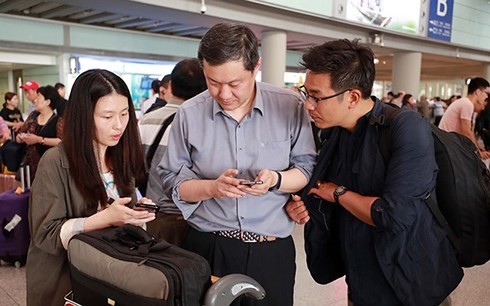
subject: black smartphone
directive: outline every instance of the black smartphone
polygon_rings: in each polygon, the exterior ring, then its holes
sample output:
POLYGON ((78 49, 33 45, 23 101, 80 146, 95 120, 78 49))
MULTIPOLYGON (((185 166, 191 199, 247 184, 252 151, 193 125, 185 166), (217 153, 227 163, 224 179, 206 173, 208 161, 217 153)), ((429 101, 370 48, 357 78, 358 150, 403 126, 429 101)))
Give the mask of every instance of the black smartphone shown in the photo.
POLYGON ((159 206, 158 206, 154 204, 137 203, 133 206, 135 207, 142 208, 150 212, 152 212, 157 213, 159 210, 159 206))
POLYGON ((263 184, 263 181, 257 180, 259 181, 242 181, 241 180, 240 185, 250 185, 250 186, 254 185, 258 185, 263 184))

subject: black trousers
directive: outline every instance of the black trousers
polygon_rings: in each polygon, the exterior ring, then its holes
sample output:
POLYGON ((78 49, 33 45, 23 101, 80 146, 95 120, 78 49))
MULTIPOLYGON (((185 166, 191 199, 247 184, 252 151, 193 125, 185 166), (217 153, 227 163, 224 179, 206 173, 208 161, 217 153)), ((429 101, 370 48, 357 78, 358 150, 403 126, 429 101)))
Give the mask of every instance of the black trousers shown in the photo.
POLYGON ((265 299, 258 301, 248 297, 237 298, 231 305, 236 306, 284 306, 293 305, 294 281, 296 271, 294 242, 291 236, 270 242, 252 243, 247 243, 236 239, 219 236, 212 233, 203 233, 190 228, 184 248, 199 254, 208 260, 213 275, 221 277, 233 273, 239 273, 247 275, 259 282, 264 288, 266 292, 265 299))

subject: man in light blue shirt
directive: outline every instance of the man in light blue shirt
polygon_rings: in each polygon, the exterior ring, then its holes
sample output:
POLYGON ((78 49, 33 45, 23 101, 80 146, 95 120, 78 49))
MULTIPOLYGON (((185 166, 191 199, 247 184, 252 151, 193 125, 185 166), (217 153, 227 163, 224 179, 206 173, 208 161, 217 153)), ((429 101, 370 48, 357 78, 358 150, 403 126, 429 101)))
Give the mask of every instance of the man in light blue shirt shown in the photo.
MULTIPOLYGON (((208 31, 201 41, 198 54, 205 74, 208 90, 185 102, 177 111, 169 138, 168 148, 158 169, 167 195, 172 198, 192 228, 186 242, 186 247, 209 260, 214 275, 221 276, 233 273, 243 273, 255 278, 265 289, 268 296, 257 305, 275 305, 281 306, 292 305, 295 270, 295 250, 291 235, 295 224, 288 216, 284 207, 291 193, 301 190, 307 183, 311 175, 316 154, 309 116, 304 109, 301 97, 294 92, 254 81, 262 63, 258 53, 258 42, 252 31, 243 25, 217 24, 208 31), (245 181, 251 181, 255 185, 246 185, 245 181)), ((256 305, 253 301, 244 300, 241 305, 256 305)))

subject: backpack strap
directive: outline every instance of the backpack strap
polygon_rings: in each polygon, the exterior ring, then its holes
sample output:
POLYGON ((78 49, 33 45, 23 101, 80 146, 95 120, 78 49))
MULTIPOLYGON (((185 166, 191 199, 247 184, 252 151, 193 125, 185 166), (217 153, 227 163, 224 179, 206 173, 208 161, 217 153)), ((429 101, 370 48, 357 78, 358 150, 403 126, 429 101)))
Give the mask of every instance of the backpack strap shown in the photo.
POLYGON ((151 163, 155 154, 159 144, 163 136, 165 131, 171 123, 175 117, 175 113, 173 113, 173 114, 169 116, 163 121, 162 125, 153 142, 149 148, 146 157, 146 162, 148 169, 151 165, 151 163))
POLYGON ((402 111, 401 109, 395 106, 390 106, 386 107, 383 107, 383 114, 377 117, 373 115, 370 120, 370 124, 378 127, 379 138, 378 139, 378 146, 381 153, 386 164, 390 158, 390 138, 391 138, 390 134, 389 127, 395 119, 402 111))
POLYGON ((448 238, 455 249, 459 249, 458 245, 459 247, 458 239, 448 222, 442 213, 440 209, 436 200, 428 193, 424 201, 439 225, 444 229, 447 234, 448 238))

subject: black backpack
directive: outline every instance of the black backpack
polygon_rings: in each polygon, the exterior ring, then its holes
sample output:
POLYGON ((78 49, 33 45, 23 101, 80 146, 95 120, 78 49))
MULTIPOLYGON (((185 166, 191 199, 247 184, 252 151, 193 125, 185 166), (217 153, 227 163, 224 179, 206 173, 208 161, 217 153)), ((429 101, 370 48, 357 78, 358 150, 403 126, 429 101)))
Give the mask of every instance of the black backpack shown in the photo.
MULTIPOLYGON (((457 133, 444 131, 432 124, 432 134, 434 142, 435 157, 439 170, 436 183, 436 199, 428 194, 425 201, 438 223, 445 229, 454 248, 459 262, 462 267, 470 267, 483 264, 490 260, 490 172, 480 158, 478 150, 470 139, 457 133)), ((385 119, 378 122, 380 126, 379 147, 385 161, 389 161, 390 153, 390 135, 388 127, 403 110, 385 106, 383 115, 385 119)))

